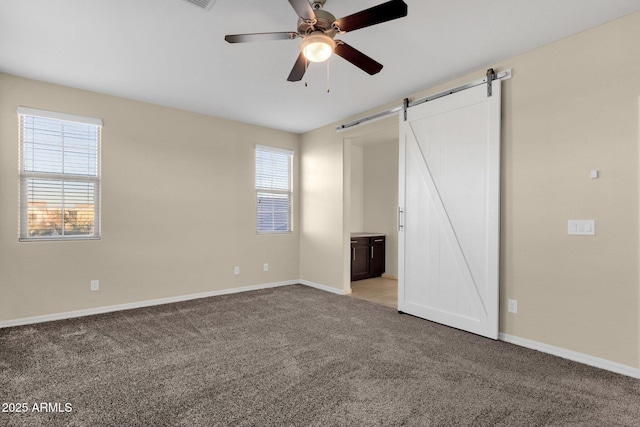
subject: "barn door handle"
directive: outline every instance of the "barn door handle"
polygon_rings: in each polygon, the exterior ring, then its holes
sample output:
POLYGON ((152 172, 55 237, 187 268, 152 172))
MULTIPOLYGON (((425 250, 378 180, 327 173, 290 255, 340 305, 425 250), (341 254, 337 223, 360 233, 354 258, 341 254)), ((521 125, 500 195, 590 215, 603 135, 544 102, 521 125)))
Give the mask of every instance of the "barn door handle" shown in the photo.
POLYGON ((373 260, 374 256, 374 246, 371 246, 371 257, 373 260))
POLYGON ((398 231, 403 231, 404 227, 403 221, 404 219, 404 210, 400 207, 398 207, 398 213, 397 217, 398 225, 398 231))

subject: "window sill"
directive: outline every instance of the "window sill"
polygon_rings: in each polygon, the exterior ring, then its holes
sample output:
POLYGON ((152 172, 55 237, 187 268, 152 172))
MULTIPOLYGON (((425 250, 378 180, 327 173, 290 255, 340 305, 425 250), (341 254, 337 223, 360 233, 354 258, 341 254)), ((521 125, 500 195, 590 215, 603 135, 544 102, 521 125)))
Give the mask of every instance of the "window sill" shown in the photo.
POLYGON ((262 236, 269 235, 288 235, 293 234, 293 231, 272 231, 268 232, 256 232, 256 235, 262 236))
POLYGON ((90 241, 101 240, 101 236, 79 237, 72 237, 54 236, 56 237, 51 237, 23 238, 19 238, 19 242, 39 242, 58 241, 56 242, 65 241, 90 241))

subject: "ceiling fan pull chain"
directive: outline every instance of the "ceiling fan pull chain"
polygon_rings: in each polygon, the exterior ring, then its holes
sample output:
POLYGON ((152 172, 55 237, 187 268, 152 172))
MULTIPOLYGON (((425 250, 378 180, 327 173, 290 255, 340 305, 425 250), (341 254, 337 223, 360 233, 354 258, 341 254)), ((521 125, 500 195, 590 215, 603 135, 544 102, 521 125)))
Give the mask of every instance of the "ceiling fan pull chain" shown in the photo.
POLYGON ((329 59, 326 61, 327 65, 327 93, 330 93, 330 65, 331 59, 329 59))
MULTIPOLYGON (((304 58, 305 62, 305 71, 308 68, 309 62, 307 58, 306 59, 306 55, 304 58)), ((305 79, 305 87, 308 87, 308 83, 305 79)))

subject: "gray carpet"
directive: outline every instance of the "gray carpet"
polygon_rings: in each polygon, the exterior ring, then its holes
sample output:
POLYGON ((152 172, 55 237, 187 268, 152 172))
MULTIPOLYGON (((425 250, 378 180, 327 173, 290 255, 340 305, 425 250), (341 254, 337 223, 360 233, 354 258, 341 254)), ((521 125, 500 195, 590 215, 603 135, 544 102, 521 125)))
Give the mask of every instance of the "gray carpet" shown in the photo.
POLYGON ((0 426, 163 426, 553 426, 640 426, 640 381, 501 342, 496 342, 406 315, 386 307, 301 286, 286 287, 208 298, 181 303, 0 330, 0 401, 27 403, 27 413, 0 413, 0 426), (43 401, 50 412, 32 411, 43 401))

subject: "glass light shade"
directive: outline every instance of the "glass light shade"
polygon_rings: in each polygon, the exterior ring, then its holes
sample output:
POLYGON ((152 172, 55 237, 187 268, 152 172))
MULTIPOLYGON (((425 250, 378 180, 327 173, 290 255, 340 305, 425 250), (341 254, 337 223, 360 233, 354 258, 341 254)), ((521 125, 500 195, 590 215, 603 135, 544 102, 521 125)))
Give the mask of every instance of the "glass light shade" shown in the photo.
POLYGON ((336 45, 333 39, 323 33, 313 33, 303 38, 302 42, 301 40, 300 48, 304 56, 311 62, 322 62, 326 60, 331 56, 336 45))

